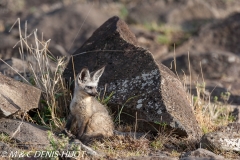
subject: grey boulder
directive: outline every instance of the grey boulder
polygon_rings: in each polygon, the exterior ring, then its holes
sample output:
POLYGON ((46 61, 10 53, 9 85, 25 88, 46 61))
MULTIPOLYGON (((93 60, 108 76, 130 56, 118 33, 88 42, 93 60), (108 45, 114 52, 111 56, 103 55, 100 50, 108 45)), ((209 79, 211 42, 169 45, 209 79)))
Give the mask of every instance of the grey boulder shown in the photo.
POLYGON ((34 87, 18 81, 16 81, 8 77, 7 77, 0 73, 0 118, 12 115, 18 111, 26 112, 34 108, 38 108, 38 104, 40 99, 41 94, 41 90, 38 89, 34 87))

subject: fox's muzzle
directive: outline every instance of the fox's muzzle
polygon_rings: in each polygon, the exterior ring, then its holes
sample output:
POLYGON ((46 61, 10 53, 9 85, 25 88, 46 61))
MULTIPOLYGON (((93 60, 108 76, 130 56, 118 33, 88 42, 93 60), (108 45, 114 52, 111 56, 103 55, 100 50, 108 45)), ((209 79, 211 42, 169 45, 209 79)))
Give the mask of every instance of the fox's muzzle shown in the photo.
POLYGON ((88 93, 92 96, 98 96, 98 92, 96 93, 88 93))
POLYGON ((92 91, 88 93, 92 96, 97 96, 98 94, 98 92, 96 88, 94 88, 91 90, 92 91))

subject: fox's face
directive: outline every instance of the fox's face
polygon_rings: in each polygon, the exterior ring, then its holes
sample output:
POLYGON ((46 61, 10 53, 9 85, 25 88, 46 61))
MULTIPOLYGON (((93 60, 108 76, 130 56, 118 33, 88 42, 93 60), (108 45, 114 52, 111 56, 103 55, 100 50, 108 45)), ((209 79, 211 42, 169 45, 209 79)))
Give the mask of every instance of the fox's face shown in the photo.
POLYGON ((90 73, 88 69, 87 68, 83 68, 79 74, 77 76, 75 82, 75 89, 82 90, 86 92, 87 93, 92 96, 96 96, 98 94, 97 89, 98 83, 100 78, 104 71, 105 67, 102 68, 94 72, 90 73))

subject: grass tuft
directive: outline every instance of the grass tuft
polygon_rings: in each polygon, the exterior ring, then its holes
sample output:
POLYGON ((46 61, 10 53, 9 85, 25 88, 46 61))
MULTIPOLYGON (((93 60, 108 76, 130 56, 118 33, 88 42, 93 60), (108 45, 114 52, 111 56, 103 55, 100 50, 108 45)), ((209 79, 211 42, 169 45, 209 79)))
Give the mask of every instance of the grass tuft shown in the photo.
POLYGON ((27 27, 25 27, 25 35, 22 35, 20 21, 18 18, 19 32, 20 41, 15 45, 20 44, 19 51, 21 56, 23 60, 28 62, 28 68, 25 69, 30 73, 24 73, 22 77, 26 83, 30 84, 38 88, 42 91, 42 94, 40 102, 40 106, 35 115, 33 121, 37 123, 45 126, 52 129, 57 130, 62 129, 64 122, 64 117, 66 117, 68 113, 68 107, 70 100, 71 96, 70 91, 65 83, 62 75, 66 65, 66 57, 55 57, 48 49, 49 43, 50 45, 50 40, 44 41, 42 36, 42 40, 39 40, 38 36, 37 29, 32 32, 31 34, 27 35, 27 27))
POLYGON ((134 156, 141 156, 148 155, 148 154, 150 151, 149 144, 149 140, 145 138, 135 139, 129 136, 123 137, 125 136, 113 136, 113 137, 106 139, 105 139, 102 141, 94 141, 94 142, 91 147, 101 152, 107 153, 106 154, 107 156, 111 158, 129 157, 134 156))

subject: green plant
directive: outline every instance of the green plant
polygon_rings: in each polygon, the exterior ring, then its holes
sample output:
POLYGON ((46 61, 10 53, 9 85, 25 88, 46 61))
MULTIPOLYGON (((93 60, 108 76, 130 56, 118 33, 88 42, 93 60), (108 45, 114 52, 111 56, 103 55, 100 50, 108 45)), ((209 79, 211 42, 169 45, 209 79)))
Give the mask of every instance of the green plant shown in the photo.
POLYGON ((36 7, 32 7, 28 10, 32 13, 33 13, 37 11, 37 8, 36 7))
POLYGON ((204 134, 211 132, 209 131, 208 126, 204 125, 202 125, 201 128, 204 134))
POLYGON ((161 35, 161 34, 157 36, 157 42, 161 44, 166 44, 167 45, 171 43, 171 37, 170 37, 167 35, 161 35))
POLYGON ((9 136, 9 135, 4 133, 0 133, 0 142, 6 143, 7 144, 12 147, 17 147, 17 141, 13 138, 9 136))
POLYGON ((127 100, 121 107, 120 111, 118 112, 116 117, 114 121, 114 123, 118 123, 120 126, 121 118, 121 114, 123 113, 132 117, 135 117, 127 113, 123 112, 123 109, 129 101, 139 96, 133 96, 135 97, 131 97, 128 99, 127 100))
POLYGON ((216 96, 214 96, 214 103, 217 103, 218 101, 218 97, 216 96))
POLYGON ((41 108, 41 112, 37 111, 39 110, 35 111, 38 113, 34 115, 33 120, 35 120, 37 124, 39 124, 43 125, 48 124, 50 123, 51 115, 51 111, 48 106, 45 100, 43 99, 41 99, 40 102, 41 108))
POLYGON ((11 137, 4 133, 0 133, 0 141, 6 143, 11 143, 12 141, 11 137))
POLYGON ((103 94, 102 99, 99 95, 98 98, 99 102, 103 104, 103 105, 107 105, 113 96, 114 94, 114 92, 111 92, 110 95, 106 96, 105 97, 105 92, 104 95, 103 94))
POLYGON ((125 19, 126 19, 129 13, 128 10, 125 5, 123 5, 120 10, 120 18, 125 19))
POLYGON ((54 137, 52 132, 50 131, 48 131, 48 139, 50 143, 50 147, 47 149, 53 151, 62 150, 66 150, 68 145, 69 140, 67 136, 66 138, 63 134, 60 140, 59 138, 58 140, 54 137))
POLYGON ((229 123, 230 122, 234 122, 236 119, 236 117, 231 114, 230 114, 228 118, 229 123))
POLYGON ((162 141, 158 140, 153 140, 155 141, 151 142, 151 146, 156 150, 163 149, 164 145, 162 141))
POLYGON ((160 31, 161 29, 160 25, 161 26, 162 25, 155 23, 157 22, 153 22, 151 23, 144 23, 144 27, 150 31, 160 31))
MULTIPOLYGON (((75 151, 77 153, 75 158, 83 158, 85 156, 85 152, 81 150, 80 146, 76 144, 71 144, 70 146, 69 142, 69 138, 64 135, 60 135, 61 137, 59 138, 55 137, 51 131, 48 131, 48 138, 50 145, 50 146, 46 148, 46 151, 51 152, 59 153, 68 152, 70 151, 73 152, 75 151)), ((55 158, 57 158, 56 156, 55 158)))
POLYGON ((160 126, 164 131, 166 129, 167 125, 167 123, 165 122, 153 122, 156 124, 160 125, 160 126))
POLYGON ((220 96, 222 100, 223 100, 226 104, 229 99, 231 95, 231 93, 229 92, 222 92, 220 96))
POLYGON ((170 51, 173 51, 174 49, 182 44, 190 38, 194 33, 190 31, 185 31, 179 27, 178 27, 171 25, 167 25, 163 23, 152 22, 148 22, 143 24, 143 27, 157 35, 155 39, 156 42, 167 46, 170 51))

